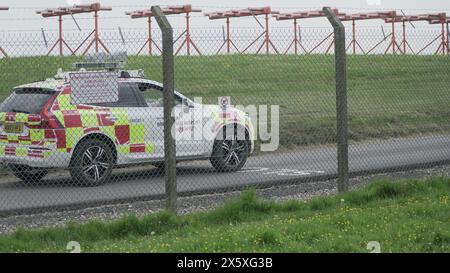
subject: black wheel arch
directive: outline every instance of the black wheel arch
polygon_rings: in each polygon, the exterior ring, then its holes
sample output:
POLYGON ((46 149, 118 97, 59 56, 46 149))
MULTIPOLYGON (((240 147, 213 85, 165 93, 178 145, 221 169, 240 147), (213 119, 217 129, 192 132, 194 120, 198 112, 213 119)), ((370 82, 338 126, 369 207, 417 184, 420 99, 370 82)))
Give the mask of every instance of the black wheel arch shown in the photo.
POLYGON ((85 141, 90 140, 97 140, 104 141, 111 149, 113 153, 113 161, 115 165, 117 162, 117 149, 115 144, 112 139, 104 134, 98 133, 93 133, 83 137, 76 145, 73 150, 70 163, 71 167, 74 159, 74 156, 79 148, 85 141))

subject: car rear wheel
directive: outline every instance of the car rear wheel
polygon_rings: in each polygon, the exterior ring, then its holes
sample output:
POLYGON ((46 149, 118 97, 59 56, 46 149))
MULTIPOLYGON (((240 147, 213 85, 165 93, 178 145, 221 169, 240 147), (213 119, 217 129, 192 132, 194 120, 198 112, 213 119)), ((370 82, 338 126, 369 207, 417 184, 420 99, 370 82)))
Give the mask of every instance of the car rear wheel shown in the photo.
POLYGON ((240 170, 245 164, 249 155, 250 151, 250 143, 248 139, 248 135, 245 130, 241 127, 235 126, 228 126, 224 128, 225 132, 221 132, 216 139, 214 144, 213 151, 212 155, 210 159, 211 163, 216 170, 222 172, 232 172, 240 170))
POLYGON ((70 171, 72 177, 75 183, 87 186, 95 186, 103 184, 110 178, 114 164, 114 159, 113 148, 106 142, 95 139, 88 139, 80 143, 76 150, 71 164, 70 171))
POLYGON ((14 175, 18 178, 23 182, 30 185, 35 184, 39 182, 47 175, 48 171, 47 169, 39 168, 35 168, 27 166, 21 165, 11 165, 9 166, 14 175))

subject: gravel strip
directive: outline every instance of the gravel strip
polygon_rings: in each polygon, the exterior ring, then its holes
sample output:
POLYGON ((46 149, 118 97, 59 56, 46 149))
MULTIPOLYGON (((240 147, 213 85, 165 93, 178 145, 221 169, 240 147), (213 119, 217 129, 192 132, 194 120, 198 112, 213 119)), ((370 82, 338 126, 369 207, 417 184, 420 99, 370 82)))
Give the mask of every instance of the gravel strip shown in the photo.
MULTIPOLYGON (((98 220, 109 221, 131 214, 141 216, 163 210, 165 205, 163 200, 153 200, 151 201, 146 201, 96 207, 84 209, 67 211, 43 213, 28 215, 8 216, 10 217, 0 218, 0 234, 5 234, 13 232, 19 228, 30 229, 37 229, 41 228, 63 226, 70 222, 83 223, 94 219, 98 220)), ((307 200, 319 196, 333 195, 337 193, 337 180, 329 180, 329 181, 305 183, 296 185, 276 186, 269 188, 256 190, 256 194, 264 200, 280 201, 295 200, 307 200)), ((350 185, 351 189, 356 189, 364 186, 375 180, 385 178, 389 178, 399 180, 410 178, 424 178, 436 176, 450 176, 450 166, 440 166, 437 167, 399 172, 356 177, 350 179, 350 185)), ((228 199, 239 196, 241 192, 229 192, 225 193, 203 195, 186 197, 180 197, 178 202, 179 214, 188 214, 193 212, 206 211, 213 209, 221 205, 228 199)))

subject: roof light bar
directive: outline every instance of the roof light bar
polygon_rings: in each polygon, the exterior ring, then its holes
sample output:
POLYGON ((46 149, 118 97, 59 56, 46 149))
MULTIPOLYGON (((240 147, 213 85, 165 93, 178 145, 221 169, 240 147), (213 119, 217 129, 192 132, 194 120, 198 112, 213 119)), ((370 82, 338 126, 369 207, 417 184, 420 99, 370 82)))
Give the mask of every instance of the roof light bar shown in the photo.
POLYGON ((100 69, 113 70, 117 70, 123 68, 125 63, 127 59, 127 54, 124 50, 123 52, 116 52, 111 54, 103 53, 104 52, 87 54, 85 56, 85 62, 75 63, 73 65, 74 68, 79 69, 83 68, 89 70, 100 69))

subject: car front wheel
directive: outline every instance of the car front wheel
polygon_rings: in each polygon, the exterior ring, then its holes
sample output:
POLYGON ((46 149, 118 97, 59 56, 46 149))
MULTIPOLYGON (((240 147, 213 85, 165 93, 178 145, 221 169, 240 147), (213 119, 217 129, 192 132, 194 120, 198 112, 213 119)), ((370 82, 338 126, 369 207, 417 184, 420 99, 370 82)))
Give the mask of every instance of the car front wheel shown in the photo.
POLYGON ((79 148, 74 153, 74 157, 71 164, 70 171, 73 180, 78 184, 89 186, 95 186, 103 184, 110 178, 114 164, 113 148, 106 142, 94 139, 87 139, 81 143, 79 148))
POLYGON ((225 128, 226 132, 224 133, 219 133, 218 138, 214 141, 213 151, 212 155, 210 159, 211 163, 216 170, 222 172, 232 172, 240 170, 245 164, 249 155, 250 151, 250 143, 248 139, 248 134, 240 127, 236 127, 228 126, 225 128))

